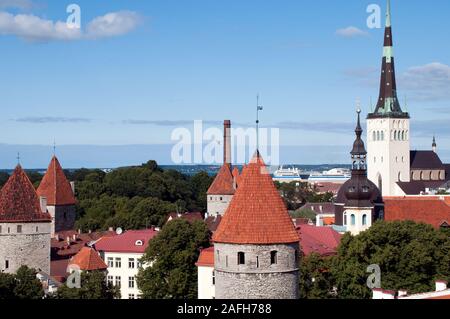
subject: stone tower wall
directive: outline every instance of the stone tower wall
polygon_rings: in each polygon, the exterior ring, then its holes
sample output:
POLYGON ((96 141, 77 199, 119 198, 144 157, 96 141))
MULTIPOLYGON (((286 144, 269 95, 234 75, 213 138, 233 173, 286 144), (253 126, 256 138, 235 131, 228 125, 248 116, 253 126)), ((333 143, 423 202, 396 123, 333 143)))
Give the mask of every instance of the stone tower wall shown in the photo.
POLYGON ((273 245, 239 245, 223 244, 215 243, 215 261, 216 299, 299 299, 299 294, 298 286, 299 284, 299 244, 273 245), (245 255, 245 265, 238 265, 238 253, 242 251, 245 255), (271 251, 277 251, 277 264, 271 264, 271 251))
POLYGON ((42 271, 50 275, 50 256, 51 222, 46 223, 0 223, 1 230, 0 235, 0 272, 11 273, 15 273, 21 265, 25 265, 38 271, 42 271), (18 233, 18 226, 22 227, 21 233, 18 233), (8 261, 8 267, 6 270, 6 261, 8 261))

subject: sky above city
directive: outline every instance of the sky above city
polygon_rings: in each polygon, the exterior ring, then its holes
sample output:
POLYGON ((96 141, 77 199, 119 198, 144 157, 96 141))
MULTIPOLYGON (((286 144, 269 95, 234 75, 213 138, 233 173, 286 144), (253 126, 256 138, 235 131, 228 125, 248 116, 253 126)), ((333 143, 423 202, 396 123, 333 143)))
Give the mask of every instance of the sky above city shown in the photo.
MULTIPOLYGON (((55 140, 61 163, 72 167, 132 165, 154 158, 165 164, 170 164, 171 135, 175 128, 185 127, 191 129, 194 120, 204 120, 206 126, 219 126, 224 119, 230 119, 236 125, 254 125, 256 97, 260 93, 263 110, 260 115, 261 126, 280 128, 281 162, 310 164, 329 163, 345 163, 354 135, 356 100, 360 98, 363 114, 371 110, 370 102, 377 99, 384 29, 385 0, 376 1, 230 0, 117 0, 111 1, 89 0, 0 0, 0 103, 1 107, 0 168, 12 168, 20 151, 24 167, 43 167, 49 160, 55 140), (75 2, 81 9, 81 29, 67 29, 67 6, 75 2), (381 6, 382 28, 369 28, 367 7, 373 3, 381 6)), ((391 0, 398 93, 403 108, 411 113, 412 149, 431 149, 432 134, 436 135, 442 159, 450 161, 450 43, 449 1, 391 0)))

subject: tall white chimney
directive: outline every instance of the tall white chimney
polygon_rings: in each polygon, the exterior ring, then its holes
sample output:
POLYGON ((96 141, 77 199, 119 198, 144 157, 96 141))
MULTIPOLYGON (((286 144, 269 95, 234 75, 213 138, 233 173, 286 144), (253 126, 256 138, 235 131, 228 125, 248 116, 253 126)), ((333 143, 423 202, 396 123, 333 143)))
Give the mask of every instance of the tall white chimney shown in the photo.
POLYGON ((73 194, 75 194, 75 182, 73 181, 71 181, 70 184, 73 194))

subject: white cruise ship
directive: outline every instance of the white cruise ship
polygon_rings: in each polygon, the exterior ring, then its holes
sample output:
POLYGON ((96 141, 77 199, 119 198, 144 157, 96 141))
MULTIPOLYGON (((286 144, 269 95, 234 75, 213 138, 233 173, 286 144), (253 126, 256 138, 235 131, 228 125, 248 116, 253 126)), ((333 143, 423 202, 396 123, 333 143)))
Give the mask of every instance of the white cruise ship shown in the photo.
POLYGON ((274 172, 273 176, 273 180, 281 182, 283 182, 304 181, 305 179, 306 178, 301 175, 302 171, 299 169, 294 167, 290 168, 284 168, 282 165, 278 170, 274 172))
POLYGON ((336 168, 329 171, 325 171, 321 173, 315 172, 310 175, 308 179, 308 182, 312 183, 323 182, 340 183, 344 183, 351 178, 351 173, 349 169, 340 168, 336 168))

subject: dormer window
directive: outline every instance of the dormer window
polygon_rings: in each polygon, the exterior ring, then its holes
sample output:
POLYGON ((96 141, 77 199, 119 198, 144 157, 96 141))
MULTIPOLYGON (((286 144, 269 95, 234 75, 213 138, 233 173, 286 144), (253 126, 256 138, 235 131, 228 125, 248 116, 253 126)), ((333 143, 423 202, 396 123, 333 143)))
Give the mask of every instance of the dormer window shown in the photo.
POLYGON ((135 242, 135 246, 143 246, 143 244, 144 244, 142 240, 138 240, 135 242))

